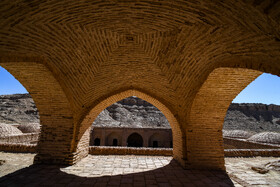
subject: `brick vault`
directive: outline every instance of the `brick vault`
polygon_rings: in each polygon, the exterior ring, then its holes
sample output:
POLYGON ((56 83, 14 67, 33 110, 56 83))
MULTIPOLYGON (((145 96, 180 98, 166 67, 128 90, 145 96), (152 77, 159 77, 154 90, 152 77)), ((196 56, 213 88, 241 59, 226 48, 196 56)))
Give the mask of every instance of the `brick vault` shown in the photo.
POLYGON ((224 169, 224 158, 222 132, 223 121, 228 107, 234 97, 253 80, 263 72, 280 75, 280 2, 267 0, 261 1, 254 0, 218 1, 209 0, 191 1, 158 1, 154 0, 140 1, 47 1, 1 0, 0 5, 0 65, 6 69, 22 83, 32 96, 40 113, 42 129, 35 163, 48 163, 73 164, 88 154, 89 128, 94 120, 101 111, 115 102, 130 96, 136 96, 150 102, 164 113, 172 127, 174 148, 173 157, 186 168, 197 168, 224 169))

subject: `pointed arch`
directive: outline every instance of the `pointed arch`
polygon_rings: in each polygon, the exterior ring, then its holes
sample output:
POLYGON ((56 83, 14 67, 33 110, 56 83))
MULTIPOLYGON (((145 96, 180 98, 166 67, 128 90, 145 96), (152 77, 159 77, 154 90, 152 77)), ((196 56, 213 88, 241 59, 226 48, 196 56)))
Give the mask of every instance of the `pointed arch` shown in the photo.
POLYGON ((38 153, 35 158, 34 162, 39 163, 46 163, 69 164, 73 164, 73 157, 71 151, 71 144, 73 137, 73 129, 74 125, 73 118, 73 113, 69 102, 63 90, 53 74, 43 63, 39 63, 39 58, 34 58, 18 56, 15 55, 10 58, 1 56, 0 61, 0 65, 13 75, 28 91, 32 97, 38 109, 40 116, 41 131, 37 149, 38 153))
POLYGON ((198 92, 192 104, 190 113, 188 116, 188 124, 186 127, 186 132, 188 152, 188 160, 192 168, 201 168, 220 169, 225 170, 224 163, 224 152, 222 131, 224 119, 228 108, 233 99, 250 83, 262 73, 260 71, 238 68, 218 68, 212 71, 198 92))
POLYGON ((182 131, 181 127, 176 118, 173 114, 172 111, 161 102, 153 97, 147 94, 134 89, 130 89, 116 94, 111 95, 90 109, 87 114, 79 126, 79 130, 77 135, 76 144, 76 153, 80 155, 81 158, 85 157, 88 153, 89 141, 89 134, 91 125, 100 113, 109 106, 121 100, 131 96, 135 96, 146 101, 150 103, 159 109, 165 116, 169 122, 172 129, 173 139, 173 157, 179 161, 184 166, 184 148, 185 148, 184 144, 182 131))

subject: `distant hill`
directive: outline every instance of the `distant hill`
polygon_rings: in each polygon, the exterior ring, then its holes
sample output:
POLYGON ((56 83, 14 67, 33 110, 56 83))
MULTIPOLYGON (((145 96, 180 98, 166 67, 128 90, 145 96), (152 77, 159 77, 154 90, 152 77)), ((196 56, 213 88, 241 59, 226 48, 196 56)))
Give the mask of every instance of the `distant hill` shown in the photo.
POLYGON ((156 128, 171 128, 167 120, 161 111, 160 111, 155 107, 149 103, 143 100, 136 97, 129 97, 118 102, 110 106, 103 111, 102 111, 93 124, 94 126, 117 127, 130 127, 143 128, 147 127, 156 128))
MULTIPOLYGON (((136 127, 141 128, 145 127, 158 128, 170 128, 169 123, 161 112, 155 107, 149 103, 136 97, 129 97, 110 106, 103 111, 102 111, 93 124, 94 126, 117 127, 136 127)), ((229 130, 241 130, 257 132, 270 131, 280 132, 280 105, 250 104, 238 104, 232 103, 229 108, 225 118, 224 129, 229 130)), ((16 94, 14 95, 4 95, 0 96, 0 123, 16 124, 29 123, 39 123, 39 115, 33 100, 32 99, 29 94, 16 94)))
POLYGON ((38 111, 35 105, 33 100, 30 96, 29 94, 16 94, 12 95, 0 95, 0 123, 14 124, 31 123, 39 123, 39 120, 38 111))
POLYGON ((280 132, 280 106, 278 105, 252 104, 243 104, 245 103, 240 104, 232 103, 229 108, 227 112, 227 114, 225 118, 224 127, 225 130, 242 130, 255 132, 272 131, 276 132, 280 132))

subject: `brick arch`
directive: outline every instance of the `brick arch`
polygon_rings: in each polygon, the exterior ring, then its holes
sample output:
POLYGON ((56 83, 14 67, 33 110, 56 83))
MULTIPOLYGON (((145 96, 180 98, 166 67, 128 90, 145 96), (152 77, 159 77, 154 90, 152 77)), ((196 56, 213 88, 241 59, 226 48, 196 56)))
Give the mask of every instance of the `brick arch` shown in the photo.
POLYGON ((250 69, 263 72, 269 73, 280 76, 280 57, 276 55, 258 55, 249 55, 251 56, 246 56, 242 57, 238 56, 233 56, 215 60, 215 68, 241 68, 250 69))
POLYGON ((38 153, 35 158, 34 162, 39 163, 53 163, 72 164, 71 144, 73 137, 73 129, 74 125, 73 120, 73 112, 66 96, 60 85, 53 75, 53 74, 44 64, 36 62, 43 59, 24 57, 17 57, 15 55, 11 58, 1 56, 0 61, 0 65, 13 75, 28 91, 35 103, 40 115, 40 124, 42 125, 41 130, 40 137, 37 148, 38 153))
POLYGON ((181 127, 176 118, 170 110, 163 103, 149 95, 137 90, 131 89, 108 97, 96 105, 90 110, 81 123, 77 137, 76 142, 77 144, 76 151, 80 156, 80 158, 84 157, 88 154, 89 138, 90 127, 98 115, 105 109, 109 106, 121 100, 131 96, 136 96, 150 103, 159 109, 165 116, 169 122, 172 129, 173 137, 173 157, 177 160, 183 165, 184 165, 183 157, 184 153, 184 147, 185 149, 183 138, 183 133, 181 127))
POLYGON ((188 116, 188 125, 186 128, 186 140, 188 149, 188 153, 187 157, 191 167, 197 168, 224 169, 224 152, 222 131, 224 119, 228 108, 233 99, 249 84, 263 72, 259 71, 239 68, 218 68, 211 72, 207 79, 202 86, 196 96, 192 104, 190 113, 188 116))

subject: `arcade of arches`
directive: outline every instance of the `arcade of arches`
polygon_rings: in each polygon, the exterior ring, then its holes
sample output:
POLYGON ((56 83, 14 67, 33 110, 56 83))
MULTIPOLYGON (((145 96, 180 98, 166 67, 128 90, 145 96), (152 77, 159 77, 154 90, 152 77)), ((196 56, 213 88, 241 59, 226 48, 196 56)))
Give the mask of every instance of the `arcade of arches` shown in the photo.
POLYGON ((280 2, 267 0, 261 1, 216 1, 208 0, 194 1, 168 0, 158 1, 42 1, 18 1, 2 0, 0 4, 1 14, 0 29, 0 64, 20 81, 30 93, 40 113, 40 121, 42 129, 38 146, 38 153, 35 159, 35 163, 48 163, 73 164, 88 155, 89 128, 94 120, 101 111, 117 101, 133 95, 148 101, 164 113, 172 128, 173 136, 173 156, 184 168, 207 168, 224 170, 224 158, 222 132, 223 122, 228 106, 238 93, 263 72, 280 76, 280 2))
POLYGON ((143 147, 166 148, 172 148, 173 144, 172 143, 172 133, 170 128, 155 128, 152 126, 148 128, 130 127, 124 127, 118 128, 120 127, 94 126, 95 125, 91 126, 93 127, 90 133, 90 141, 89 146, 120 146, 124 147, 131 145, 131 144, 128 145, 128 139, 131 135, 136 133, 140 135, 142 137, 137 139, 137 145, 143 145, 141 146, 129 146, 132 147, 143 147))

